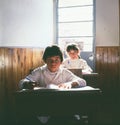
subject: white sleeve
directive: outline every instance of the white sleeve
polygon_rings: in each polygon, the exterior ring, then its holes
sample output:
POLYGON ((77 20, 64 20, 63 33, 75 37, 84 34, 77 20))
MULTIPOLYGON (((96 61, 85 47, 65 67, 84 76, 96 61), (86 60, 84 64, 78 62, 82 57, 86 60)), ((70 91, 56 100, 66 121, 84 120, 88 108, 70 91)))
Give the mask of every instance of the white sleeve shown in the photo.
POLYGON ((30 80, 31 81, 39 82, 39 81, 41 74, 41 68, 39 66, 38 68, 32 71, 31 74, 30 73, 27 77, 26 75, 26 79, 30 80))
POLYGON ((78 83, 78 87, 82 87, 86 86, 86 81, 82 78, 79 77, 75 75, 70 71, 68 70, 64 70, 64 76, 62 77, 65 77, 67 82, 66 81, 66 85, 67 83, 71 83, 72 85, 73 82, 77 82, 78 83))
POLYGON ((34 82, 40 83, 40 81, 41 69, 39 68, 36 69, 31 72, 31 74, 30 74, 24 78, 25 79, 20 80, 19 84, 19 88, 22 89, 23 89, 23 87, 26 81, 27 82, 31 82, 29 81, 34 82))
POLYGON ((82 68, 83 66, 82 70, 83 74, 84 72, 87 73, 91 73, 93 71, 89 65, 88 66, 87 61, 82 59, 82 68))

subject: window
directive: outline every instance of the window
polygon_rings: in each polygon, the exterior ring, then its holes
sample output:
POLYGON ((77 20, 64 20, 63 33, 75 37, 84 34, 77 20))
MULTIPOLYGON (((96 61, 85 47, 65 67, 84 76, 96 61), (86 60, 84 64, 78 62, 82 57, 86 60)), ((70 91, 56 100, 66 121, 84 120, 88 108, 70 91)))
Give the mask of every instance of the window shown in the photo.
POLYGON ((57 29, 56 27, 57 31, 56 37, 58 44, 64 50, 65 45, 70 42, 77 42, 80 46, 82 51, 87 51, 92 52, 94 48, 93 49, 94 41, 94 10, 94 0, 57 0, 57 29))

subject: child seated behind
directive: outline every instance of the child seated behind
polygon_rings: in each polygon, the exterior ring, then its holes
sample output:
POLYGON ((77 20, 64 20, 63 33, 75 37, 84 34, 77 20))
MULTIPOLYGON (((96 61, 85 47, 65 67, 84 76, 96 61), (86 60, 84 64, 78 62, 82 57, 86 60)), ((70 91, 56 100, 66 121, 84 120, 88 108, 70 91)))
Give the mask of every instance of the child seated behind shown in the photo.
POLYGON ((69 58, 64 59, 63 63, 63 67, 67 68, 68 69, 82 69, 82 74, 88 74, 92 72, 92 70, 90 66, 89 66, 85 60, 80 57, 80 50, 77 44, 75 43, 71 43, 67 45, 66 50, 68 57, 69 58))

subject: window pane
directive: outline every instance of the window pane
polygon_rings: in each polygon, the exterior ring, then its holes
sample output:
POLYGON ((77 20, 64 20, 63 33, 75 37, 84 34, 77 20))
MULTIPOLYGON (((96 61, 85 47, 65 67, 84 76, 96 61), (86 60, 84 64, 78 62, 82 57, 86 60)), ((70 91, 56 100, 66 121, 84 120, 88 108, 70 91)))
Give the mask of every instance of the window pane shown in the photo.
POLYGON ((59 7, 73 6, 82 5, 89 5, 93 4, 93 0, 59 0, 59 7))
POLYGON ((58 22, 57 29, 57 35, 58 43, 64 50, 66 43, 73 42, 78 42, 78 43, 82 48, 83 51, 93 51, 93 44, 94 34, 93 29, 94 17, 93 4, 93 0, 58 0, 58 12, 57 17, 58 15, 57 24, 58 22))
POLYGON ((60 37, 69 36, 93 36, 93 22, 81 22, 79 23, 59 23, 59 28, 58 26, 59 34, 58 36, 60 37))
POLYGON ((85 6, 83 7, 78 7, 64 8, 59 9, 59 13, 58 18, 59 16, 59 22, 74 21, 82 21, 89 20, 93 20, 93 6, 85 6))
POLYGON ((63 47, 63 50, 65 50, 66 44, 71 42, 75 42, 80 44, 82 46, 80 47, 82 51, 92 51, 93 47, 93 37, 78 37, 76 38, 59 38, 58 40, 58 44, 59 44, 62 49, 63 47))

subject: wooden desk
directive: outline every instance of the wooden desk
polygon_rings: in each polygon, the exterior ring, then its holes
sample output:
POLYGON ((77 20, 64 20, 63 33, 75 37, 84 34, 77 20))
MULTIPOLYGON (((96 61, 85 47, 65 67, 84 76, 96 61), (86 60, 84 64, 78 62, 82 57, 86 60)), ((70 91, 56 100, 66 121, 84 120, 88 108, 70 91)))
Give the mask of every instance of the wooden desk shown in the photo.
POLYGON ((82 74, 83 79, 87 80, 86 81, 88 86, 97 87, 99 86, 99 77, 100 77, 98 73, 91 73, 89 74, 82 74))
POLYGON ((68 69, 76 75, 86 80, 88 86, 97 87, 99 86, 99 74, 94 72, 95 73, 89 73, 91 74, 87 73, 89 74, 85 73, 87 74, 82 74, 82 69, 68 69))
POLYGON ((30 90, 26 90, 18 91, 14 93, 15 98, 16 110, 16 114, 18 118, 24 118, 30 115, 34 116, 43 115, 68 115, 81 114, 90 116, 91 119, 93 115, 90 115, 95 113, 97 109, 97 106, 101 92, 99 88, 92 88, 88 86, 87 87, 72 89, 65 90, 49 89, 44 89, 30 90))

